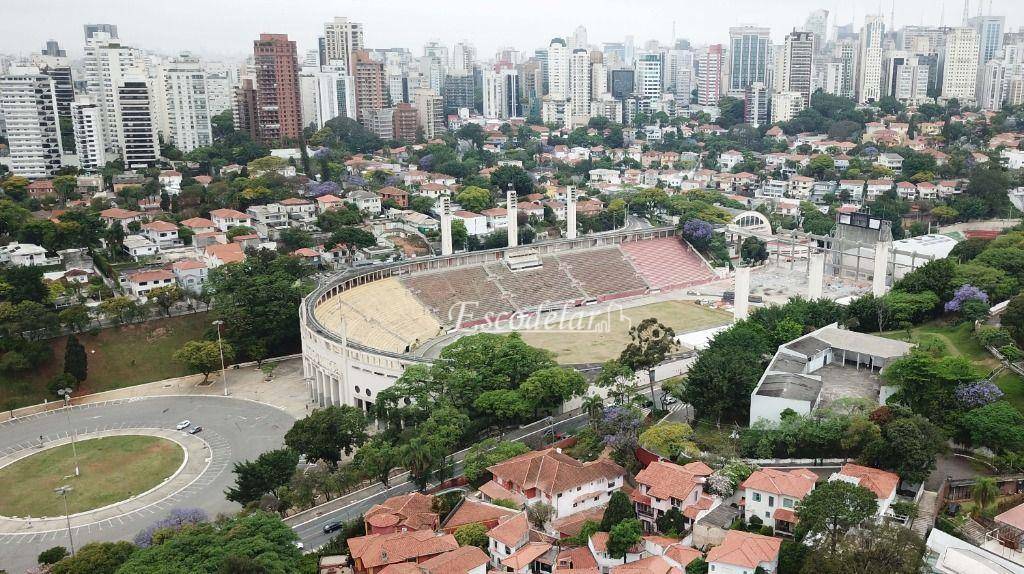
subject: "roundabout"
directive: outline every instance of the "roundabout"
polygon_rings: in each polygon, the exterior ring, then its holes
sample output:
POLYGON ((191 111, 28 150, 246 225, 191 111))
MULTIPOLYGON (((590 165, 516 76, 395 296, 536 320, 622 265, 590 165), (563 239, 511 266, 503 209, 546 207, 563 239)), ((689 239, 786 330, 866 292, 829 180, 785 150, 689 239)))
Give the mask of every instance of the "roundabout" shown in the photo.
POLYGON ((66 485, 73 488, 68 499, 68 512, 75 515, 135 497, 160 485, 178 473, 187 462, 185 446, 171 438, 142 434, 94 436, 79 437, 76 444, 41 445, 41 450, 17 458, 13 455, 4 458, 14 461, 0 460, 0 491, 6 494, 0 498, 0 516, 8 517, 31 516, 58 516, 64 513, 63 502, 50 494, 53 490, 66 485), (81 475, 75 476, 76 465, 81 475))
POLYGON ((0 568, 14 572, 33 566, 38 553, 53 546, 70 546, 69 529, 76 549, 90 542, 128 540, 176 508, 200 508, 210 516, 238 511, 240 506, 225 499, 224 491, 234 483, 233 465, 283 445, 283 437, 295 418, 276 407, 248 400, 213 396, 164 396, 126 399, 64 408, 0 423, 0 481, 15 471, 30 482, 15 487, 38 503, 26 505, 0 485, 0 568), (62 500, 53 490, 52 482, 43 482, 47 470, 33 468, 48 455, 60 458, 60 468, 47 479, 74 488, 68 495, 69 519, 65 519, 62 500), (74 465, 67 466, 61 450, 69 446, 73 435, 77 438, 81 476, 74 477, 74 465), (130 446, 130 452, 113 453, 96 447, 109 440, 120 441, 120 447, 130 446), (195 435, 174 427, 185 418, 204 429, 195 435), (82 504, 75 509, 71 507, 78 496, 82 504), (122 464, 130 464, 132 468, 117 468, 122 464), (130 479, 131 484, 115 484, 130 479))

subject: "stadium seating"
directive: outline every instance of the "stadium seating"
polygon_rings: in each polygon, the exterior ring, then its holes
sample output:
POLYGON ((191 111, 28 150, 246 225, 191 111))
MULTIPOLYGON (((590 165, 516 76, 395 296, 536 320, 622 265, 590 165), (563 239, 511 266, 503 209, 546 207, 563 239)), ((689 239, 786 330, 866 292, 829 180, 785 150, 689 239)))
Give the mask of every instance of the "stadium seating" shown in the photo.
POLYGON ((489 315, 498 316, 510 314, 515 310, 506 299, 501 290, 489 276, 482 266, 475 266, 427 273, 405 277, 401 281, 443 324, 452 324, 458 320, 459 303, 466 302, 466 312, 471 313, 474 319, 482 319, 489 315))
POLYGON ((340 316, 344 316, 346 323, 346 334, 349 339, 375 348, 396 352, 404 352, 438 335, 440 331, 440 325, 427 309, 397 280, 397 279, 390 278, 348 289, 315 310, 318 318, 326 327, 338 329, 340 322, 340 316))
POLYGON ((715 279, 715 275, 703 260, 688 246, 675 237, 668 237, 649 240, 623 243, 621 247, 628 257, 633 266, 653 289, 664 289, 683 288, 704 283, 715 279))
POLYGON ((485 269, 499 284, 517 310, 531 310, 554 307, 566 302, 586 299, 586 294, 574 284, 573 280, 560 265, 555 257, 542 257, 542 267, 513 272, 502 262, 488 264, 485 269))
POLYGON ((592 250, 559 254, 557 258, 569 274, 589 297, 599 299, 626 293, 636 294, 644 292, 648 285, 639 277, 637 272, 624 256, 618 247, 611 247, 592 250))

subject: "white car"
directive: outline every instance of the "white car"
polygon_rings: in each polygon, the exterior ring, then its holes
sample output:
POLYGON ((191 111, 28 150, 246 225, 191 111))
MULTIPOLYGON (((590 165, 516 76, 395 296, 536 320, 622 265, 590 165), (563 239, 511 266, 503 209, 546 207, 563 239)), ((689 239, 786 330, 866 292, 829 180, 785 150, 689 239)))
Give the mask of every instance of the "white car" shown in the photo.
POLYGON ((180 431, 186 429, 191 426, 191 422, 188 420, 183 420, 176 425, 176 429, 180 431))

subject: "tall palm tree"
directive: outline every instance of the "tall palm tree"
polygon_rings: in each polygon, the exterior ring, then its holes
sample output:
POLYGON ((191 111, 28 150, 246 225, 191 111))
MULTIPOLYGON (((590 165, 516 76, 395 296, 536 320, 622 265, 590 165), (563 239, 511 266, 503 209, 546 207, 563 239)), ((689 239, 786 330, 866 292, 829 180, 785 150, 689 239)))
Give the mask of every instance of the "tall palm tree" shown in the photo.
POLYGON ((975 516, 979 515, 983 510, 995 502, 999 495, 1000 491, 994 478, 988 477, 979 477, 972 488, 971 497, 975 507, 973 512, 975 516))
POLYGON ((413 480, 421 491, 425 490, 432 471, 438 461, 436 450, 427 440, 421 437, 416 437, 403 447, 401 453, 402 463, 409 472, 413 480))
POLYGON ((587 413, 590 426, 596 432, 598 428, 604 408, 604 401, 599 395, 592 395, 585 398, 582 404, 583 409, 587 413))

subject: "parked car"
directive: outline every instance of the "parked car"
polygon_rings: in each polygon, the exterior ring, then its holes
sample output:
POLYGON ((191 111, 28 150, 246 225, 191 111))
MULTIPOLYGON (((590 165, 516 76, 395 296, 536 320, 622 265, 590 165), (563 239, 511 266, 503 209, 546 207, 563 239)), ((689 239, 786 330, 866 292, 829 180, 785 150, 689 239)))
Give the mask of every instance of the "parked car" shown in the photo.
POLYGON ((188 431, 188 433, 193 435, 197 434, 203 431, 203 427, 201 426, 196 426, 192 428, 188 431))
POLYGON ((191 426, 191 422, 188 420, 183 420, 176 425, 176 429, 178 430, 182 430, 186 429, 191 426))
POLYGON ((323 532, 326 534, 334 532, 340 530, 342 526, 341 522, 336 521, 328 523, 323 526, 323 532))

